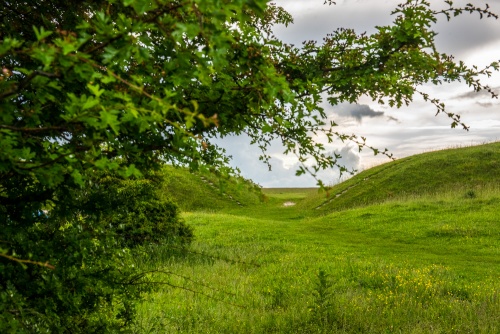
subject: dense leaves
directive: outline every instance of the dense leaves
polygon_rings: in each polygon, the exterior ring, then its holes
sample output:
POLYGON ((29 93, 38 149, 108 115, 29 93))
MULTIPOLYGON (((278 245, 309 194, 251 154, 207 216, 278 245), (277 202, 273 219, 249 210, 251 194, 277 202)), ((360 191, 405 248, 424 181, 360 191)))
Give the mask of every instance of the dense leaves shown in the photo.
POLYGON ((197 168, 204 165, 222 167, 227 161, 223 151, 210 143, 212 137, 245 133, 263 150, 262 161, 269 162, 265 150, 273 139, 281 140, 287 154, 295 154, 302 163, 312 159, 314 166, 303 165, 297 174, 336 166, 338 156, 329 156, 314 138, 321 134, 329 140, 351 140, 364 148, 366 139, 336 131, 334 122, 327 123, 322 103, 356 102, 362 96, 397 107, 411 102, 418 93, 451 118, 452 126, 462 125, 459 116, 445 111, 444 103, 418 91, 420 84, 463 81, 477 90, 488 89, 477 78, 499 68, 496 62, 483 69, 470 68, 435 49, 432 25, 440 17, 446 19, 468 12, 497 17, 486 8, 467 7, 457 9, 451 1, 444 1, 445 9, 434 9, 428 1, 408 1, 395 8, 393 25, 379 27, 373 35, 359 34, 349 29, 340 29, 326 36, 321 43, 309 40, 299 47, 285 44, 272 34, 273 25, 293 22, 289 14, 264 0, 154 0, 22 1, 0 0, 0 9, 0 217, 2 226, 0 239, 1 309, 5 330, 20 326, 28 331, 36 331, 39 325, 54 331, 75 330, 77 326, 97 331, 125 325, 131 317, 131 303, 138 295, 139 285, 127 284, 134 271, 126 267, 128 252, 135 244, 158 241, 158 235, 188 241, 193 234, 177 218, 175 207, 158 199, 147 181, 116 181, 122 178, 137 177, 165 163, 179 164, 197 168))
MULTIPOLYGON (((170 243, 176 247, 187 245, 193 239, 193 231, 179 218, 177 206, 155 191, 155 183, 150 180, 123 180, 98 173, 87 177, 85 188, 79 189, 61 187, 45 210, 32 211, 32 215, 15 217, 1 213, 2 227, 0 239, 15 255, 46 261, 37 265, 22 266, 17 262, 4 259, 0 263, 0 274, 2 278, 0 294, 0 332, 20 330, 31 332, 47 330, 51 332, 95 332, 120 328, 128 324, 133 318, 134 311, 133 302, 140 297, 140 293, 149 288, 143 281, 143 276, 134 267, 132 257, 141 255, 141 245, 153 243, 170 243)), ((18 207, 6 205, 3 209, 14 210, 18 207)))

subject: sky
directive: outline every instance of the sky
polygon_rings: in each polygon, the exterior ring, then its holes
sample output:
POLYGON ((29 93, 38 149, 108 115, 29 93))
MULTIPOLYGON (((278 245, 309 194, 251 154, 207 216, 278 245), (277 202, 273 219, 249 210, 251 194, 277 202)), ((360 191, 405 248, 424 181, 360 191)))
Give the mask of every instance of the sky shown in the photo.
MULTIPOLYGON (((447 111, 460 114, 470 130, 466 131, 459 127, 451 129, 451 120, 443 115, 435 116, 436 110, 434 106, 417 98, 410 106, 398 109, 378 104, 363 96, 356 105, 343 104, 336 106, 325 106, 326 114, 339 125, 337 130, 346 133, 353 133, 366 137, 369 145, 382 149, 386 148, 397 158, 442 149, 476 145, 500 140, 500 99, 493 99, 483 92, 476 93, 465 84, 454 83, 441 86, 425 85, 422 89, 445 102, 447 111)), ((395 19, 389 14, 402 0, 338 0, 334 6, 323 5, 324 0, 276 0, 277 5, 281 6, 294 16, 294 24, 287 27, 279 26, 275 28, 276 35, 286 42, 298 45, 305 40, 321 41, 322 37, 340 27, 353 28, 358 32, 374 33, 376 25, 388 25, 395 19)), ((434 28, 438 33, 436 43, 439 51, 454 55, 457 61, 462 60, 469 65, 483 66, 500 59, 500 19, 480 19, 478 14, 465 14, 448 22, 443 15, 434 28)), ((257 147, 251 146, 249 140, 243 136, 233 137, 216 140, 232 158, 231 165, 240 169, 243 176, 252 180, 263 187, 316 187, 316 180, 309 175, 295 176, 298 164, 294 157, 282 155, 283 149, 279 143, 273 144, 267 153, 271 156, 272 171, 258 159, 260 151, 257 147)), ((353 143, 325 143, 327 152, 339 152, 342 156, 341 165, 360 171, 391 161, 386 156, 374 156, 371 151, 365 150, 360 153, 353 143)), ((338 170, 333 169, 320 172, 319 177, 326 185, 334 185, 349 176, 339 177, 338 170)), ((467 0, 481 7, 488 3, 493 12, 500 14, 500 0, 480 1, 467 0)), ((483 81, 500 94, 500 73, 496 73, 490 78, 484 78, 483 81)), ((443 1, 431 0, 432 5, 442 6, 443 1)), ((467 1, 453 1, 457 5, 467 1)))

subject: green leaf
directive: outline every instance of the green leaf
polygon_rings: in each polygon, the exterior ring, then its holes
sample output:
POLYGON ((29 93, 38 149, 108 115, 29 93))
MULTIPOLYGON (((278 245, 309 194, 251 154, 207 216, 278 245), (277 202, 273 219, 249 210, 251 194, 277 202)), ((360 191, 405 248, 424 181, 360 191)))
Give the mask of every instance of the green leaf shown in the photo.
POLYGON ((64 43, 62 47, 63 49, 63 55, 66 55, 77 50, 78 48, 78 46, 74 43, 64 43))
POLYGON ((103 75, 100 79, 101 82, 105 84, 111 83, 116 81, 116 78, 111 75, 103 75))
POLYGON ((15 48, 19 48, 23 44, 22 41, 17 40, 14 38, 5 37, 1 42, 0 40, 0 56, 5 54, 11 50, 15 48))
POLYGON ((262 127, 262 132, 265 133, 271 133, 273 130, 272 126, 268 124, 264 124, 262 127))
POLYGON ((105 91, 104 89, 100 89, 100 88, 99 84, 93 85, 89 83, 88 85, 87 83, 87 88, 97 97, 99 98, 105 91))
POLYGON ((104 64, 105 63, 110 63, 115 57, 119 55, 120 51, 112 46, 107 46, 104 50, 104 52, 102 56, 104 64))
POLYGON ((51 35, 53 33, 50 31, 46 31, 42 25, 39 30, 36 26, 32 26, 33 30, 35 33, 38 42, 39 41, 40 41, 51 35))
POLYGON ((102 128, 110 127, 116 135, 117 134, 119 133, 119 129, 120 123, 116 115, 118 112, 114 110, 110 111, 106 110, 100 111, 100 115, 101 123, 102 128))
POLYGON ((99 104, 99 100, 94 98, 93 96, 88 97, 87 99, 85 95, 81 98, 85 101, 82 106, 82 110, 87 110, 92 108, 98 105, 99 104))
POLYGON ((84 184, 83 177, 78 169, 74 169, 71 175, 75 183, 76 184, 82 187, 84 186, 84 184))
POLYGON ((157 7, 155 2, 154 1, 144 0, 123 0, 123 4, 126 6, 132 6, 136 12, 136 13, 141 15, 148 11, 155 9, 157 7))
POLYGON ((125 171, 124 175, 128 178, 133 176, 134 177, 138 177, 136 178, 142 177, 142 173, 138 170, 134 164, 130 165, 129 165, 125 171))
POLYGON ((94 164, 97 168, 102 169, 104 170, 109 164, 109 160, 105 158, 101 158, 101 159, 96 160, 94 164))

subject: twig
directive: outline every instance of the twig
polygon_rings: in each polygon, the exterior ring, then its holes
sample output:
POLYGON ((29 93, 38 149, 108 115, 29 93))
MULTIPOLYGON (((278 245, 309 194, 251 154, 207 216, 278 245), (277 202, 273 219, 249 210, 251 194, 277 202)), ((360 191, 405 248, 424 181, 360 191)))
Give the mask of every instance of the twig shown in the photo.
POLYGON ((153 270, 146 273, 161 273, 163 274, 176 276, 186 280, 195 284, 212 290, 215 291, 232 296, 236 296, 236 294, 235 293, 223 291, 224 290, 214 288, 200 282, 192 279, 186 276, 174 273, 169 271, 157 270, 153 270))
POLYGON ((14 95, 19 91, 23 89, 32 80, 37 76, 44 76, 50 78, 59 78, 60 76, 61 75, 42 71, 38 70, 35 70, 30 74, 17 86, 13 89, 7 91, 1 94, 0 95, 0 99, 1 99, 14 95))
POLYGON ((67 129, 68 128, 57 126, 48 127, 36 128, 23 128, 6 125, 0 125, 0 128, 21 132, 37 132, 54 131, 52 130, 60 131, 58 130, 66 131, 67 129))
POLYGON ((214 297, 208 294, 201 292, 182 286, 175 285, 171 283, 167 282, 147 281, 148 282, 143 282, 133 283, 133 285, 144 284, 149 284, 166 285, 175 288, 181 289, 192 293, 195 295, 201 295, 210 299, 220 302, 225 303, 229 305, 244 309, 245 309, 249 308, 247 306, 231 303, 219 298, 214 297))
POLYGON ((37 265, 48 268, 52 270, 55 270, 55 266, 52 265, 48 263, 48 261, 44 263, 42 262, 27 260, 19 259, 12 256, 10 256, 6 254, 0 253, 0 256, 16 262, 22 264, 32 264, 37 265))

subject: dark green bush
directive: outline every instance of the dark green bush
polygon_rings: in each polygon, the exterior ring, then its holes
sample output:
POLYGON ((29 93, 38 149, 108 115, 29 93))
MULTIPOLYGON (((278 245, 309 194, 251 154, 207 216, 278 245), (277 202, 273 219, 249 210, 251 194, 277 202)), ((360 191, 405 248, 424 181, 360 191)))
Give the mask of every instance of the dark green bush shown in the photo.
POLYGON ((43 333, 94 333, 120 331, 134 320, 134 304, 149 287, 133 264, 132 257, 137 255, 136 246, 152 243, 169 242, 179 245, 187 245, 193 237, 192 231, 180 218, 175 204, 158 196, 154 188, 154 182, 149 180, 123 180, 107 175, 93 175, 83 188, 61 187, 49 201, 39 202, 14 203, 0 206, 0 217, 3 227, 0 231, 0 248, 8 251, 8 255, 25 263, 0 256, 0 333, 43 333))
POLYGON ((192 229, 185 224, 178 214, 178 206, 170 200, 160 197, 155 188, 162 181, 157 179, 153 180, 144 179, 138 180, 123 180, 109 176, 105 176, 97 180, 91 180, 93 186, 91 190, 82 192, 77 199, 81 202, 82 214, 88 217, 93 217, 113 230, 119 238, 120 243, 124 246, 132 247, 146 242, 173 241, 183 244, 189 243, 193 236, 192 229))

